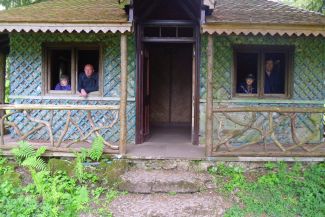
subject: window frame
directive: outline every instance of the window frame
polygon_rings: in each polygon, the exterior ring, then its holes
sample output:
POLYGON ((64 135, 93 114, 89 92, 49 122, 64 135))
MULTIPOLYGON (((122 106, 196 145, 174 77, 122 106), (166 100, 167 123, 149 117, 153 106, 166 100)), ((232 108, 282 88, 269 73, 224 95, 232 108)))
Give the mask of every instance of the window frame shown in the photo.
POLYGON ((42 45, 43 49, 42 62, 42 95, 47 96, 65 96, 63 95, 74 96, 79 95, 78 88, 78 81, 79 73, 82 73, 78 69, 78 50, 98 50, 99 54, 98 65, 99 90, 95 92, 89 93, 89 96, 103 97, 104 82, 103 79, 104 78, 103 73, 104 69, 103 60, 103 48, 102 44, 98 43, 72 43, 65 42, 61 43, 45 43, 42 45), (51 90, 51 50, 66 50, 71 50, 71 76, 70 81, 71 87, 71 91, 61 91, 51 90))
POLYGON ((295 47, 290 45, 233 45, 233 57, 232 80, 232 98, 247 98, 270 99, 288 99, 292 98, 293 88, 293 79, 294 53, 295 47), (257 94, 245 94, 237 93, 237 53, 256 53, 258 56, 257 77, 256 82, 257 80, 257 94), (264 94, 264 81, 265 75, 264 71, 265 65, 265 57, 267 53, 283 53, 285 56, 285 73, 284 80, 285 78, 284 90, 284 94, 264 94))

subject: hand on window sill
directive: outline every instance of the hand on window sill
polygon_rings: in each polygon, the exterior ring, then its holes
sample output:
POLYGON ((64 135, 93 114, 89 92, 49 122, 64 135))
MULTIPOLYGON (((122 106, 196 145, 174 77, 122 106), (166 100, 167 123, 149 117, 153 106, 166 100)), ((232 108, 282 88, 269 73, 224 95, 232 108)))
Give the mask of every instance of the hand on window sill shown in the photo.
POLYGON ((80 94, 80 96, 86 98, 88 96, 87 92, 83 89, 81 89, 80 94))

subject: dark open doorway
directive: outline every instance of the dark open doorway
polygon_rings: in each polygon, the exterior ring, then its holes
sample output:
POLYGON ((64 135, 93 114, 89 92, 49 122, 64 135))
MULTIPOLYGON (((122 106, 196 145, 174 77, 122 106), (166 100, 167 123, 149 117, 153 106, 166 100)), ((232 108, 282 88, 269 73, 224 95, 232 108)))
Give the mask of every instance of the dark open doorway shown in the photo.
POLYGON ((199 77, 200 56, 195 54, 200 54, 200 32, 201 12, 202 0, 133 0, 135 28, 137 40, 137 95, 136 99, 137 107, 136 130, 136 144, 141 144, 149 138, 155 138, 155 132, 168 132, 173 128, 182 128, 186 129, 177 132, 185 132, 186 141, 193 144, 198 145, 199 141, 199 91, 200 84, 199 77))
POLYGON ((175 132, 179 132, 172 137, 178 141, 183 138, 182 142, 187 143, 191 142, 192 108, 192 84, 193 62, 193 44, 187 43, 180 44, 174 43, 145 43, 144 86, 143 92, 144 98, 144 128, 145 141, 159 141, 167 134, 171 135, 175 132))

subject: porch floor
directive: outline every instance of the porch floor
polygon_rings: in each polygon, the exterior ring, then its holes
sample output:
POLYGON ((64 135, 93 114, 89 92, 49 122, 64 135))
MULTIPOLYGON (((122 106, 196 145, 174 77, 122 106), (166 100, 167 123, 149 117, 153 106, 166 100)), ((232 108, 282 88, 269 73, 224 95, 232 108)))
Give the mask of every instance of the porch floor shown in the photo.
POLYGON ((128 145, 127 156, 131 157, 156 158, 176 158, 197 159, 201 159, 205 157, 204 148, 202 145, 198 146, 192 145, 191 140, 190 128, 184 127, 157 127, 152 130, 151 135, 146 141, 145 143, 137 145, 128 145))

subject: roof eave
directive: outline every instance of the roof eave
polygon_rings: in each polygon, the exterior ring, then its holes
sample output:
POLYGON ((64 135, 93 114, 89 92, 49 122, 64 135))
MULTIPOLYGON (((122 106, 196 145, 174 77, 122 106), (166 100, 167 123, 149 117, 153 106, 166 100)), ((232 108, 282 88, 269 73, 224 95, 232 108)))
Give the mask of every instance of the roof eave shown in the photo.
POLYGON ((301 36, 321 36, 325 37, 325 25, 321 24, 285 24, 263 23, 231 23, 211 22, 202 25, 202 32, 210 34, 228 34, 226 35, 234 34, 238 35, 242 34, 246 35, 250 34, 257 35, 259 34, 264 35, 268 34, 273 35, 279 35, 284 36, 282 35, 294 36, 292 35, 301 36))
POLYGON ((0 22, 0 32, 53 32, 51 33, 58 32, 62 33, 65 32, 71 33, 74 32, 79 33, 84 32, 89 33, 93 32, 94 33, 100 33, 98 32, 106 33, 110 32, 114 33, 119 32, 121 33, 132 32, 132 23, 126 22, 94 23, 79 23, 81 22, 75 23, 43 23, 39 22, 35 23, 21 22, 0 22))

